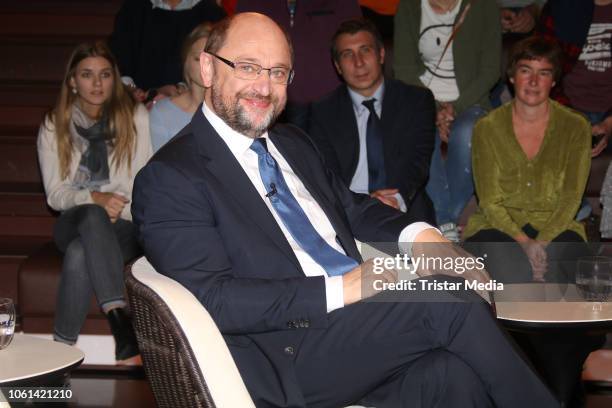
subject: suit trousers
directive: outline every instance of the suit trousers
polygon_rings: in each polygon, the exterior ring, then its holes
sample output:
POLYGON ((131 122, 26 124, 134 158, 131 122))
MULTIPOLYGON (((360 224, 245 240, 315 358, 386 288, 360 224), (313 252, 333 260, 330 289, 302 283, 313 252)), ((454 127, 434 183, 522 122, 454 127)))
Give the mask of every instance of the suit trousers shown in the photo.
MULTIPOLYGON (((498 325, 488 304, 474 293, 463 289, 454 293, 414 291, 404 296, 382 294, 370 301, 363 301, 329 313, 329 328, 322 330, 308 330, 295 359, 296 374, 308 407, 338 407, 357 402, 378 408, 420 407, 425 408, 505 407, 538 408, 558 406, 556 400, 534 372, 516 350, 512 342, 498 325)), ((427 279, 458 281, 463 279, 435 276, 427 279)))

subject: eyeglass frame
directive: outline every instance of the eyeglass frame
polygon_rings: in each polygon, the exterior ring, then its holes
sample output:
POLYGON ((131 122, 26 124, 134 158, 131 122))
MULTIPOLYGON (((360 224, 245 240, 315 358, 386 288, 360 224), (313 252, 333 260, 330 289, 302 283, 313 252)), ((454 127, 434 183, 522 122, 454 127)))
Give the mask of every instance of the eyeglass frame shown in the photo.
MULTIPOLYGON (((262 71, 267 70, 270 80, 275 83, 283 85, 289 85, 293 81, 295 73, 294 69, 289 69, 288 77, 287 82, 276 82, 272 79, 271 74, 271 70, 279 68, 286 68, 284 67, 275 67, 265 68, 259 64, 243 61, 245 62, 237 62, 239 63, 251 65, 259 68, 256 72, 256 77, 251 79, 247 78, 241 78, 237 76, 237 78, 241 79, 250 80, 254 80, 260 76, 262 71)), ((236 62, 231 61, 218 55, 214 53, 204 51, 207 53, 218 59, 230 67, 231 67, 236 76, 236 62)))

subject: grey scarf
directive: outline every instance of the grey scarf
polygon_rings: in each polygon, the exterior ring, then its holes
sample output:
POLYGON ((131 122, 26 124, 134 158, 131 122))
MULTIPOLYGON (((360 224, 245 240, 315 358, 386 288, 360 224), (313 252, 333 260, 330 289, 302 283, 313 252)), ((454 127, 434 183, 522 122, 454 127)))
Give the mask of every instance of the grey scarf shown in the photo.
POLYGON ((108 147, 107 143, 111 138, 107 115, 103 114, 101 119, 96 122, 89 118, 75 103, 72 108, 72 118, 70 126, 70 131, 73 143, 81 154, 81 158, 75 175, 73 181, 73 185, 79 189, 87 189, 93 191, 97 191, 101 186, 109 183, 108 147))

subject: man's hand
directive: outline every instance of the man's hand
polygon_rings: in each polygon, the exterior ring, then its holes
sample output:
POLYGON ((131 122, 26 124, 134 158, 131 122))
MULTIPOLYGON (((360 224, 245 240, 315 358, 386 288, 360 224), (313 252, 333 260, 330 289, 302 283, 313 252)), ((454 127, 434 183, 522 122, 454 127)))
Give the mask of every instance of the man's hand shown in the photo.
POLYGON ((416 272, 421 277, 436 274, 440 274, 463 277, 467 280, 476 280, 482 283, 487 283, 491 280, 488 273, 484 268, 479 269, 474 256, 459 246, 452 243, 432 228, 423 231, 416 236, 415 241, 412 246, 413 257, 418 257, 422 255, 429 258, 438 258, 446 260, 447 258, 456 259, 461 258, 465 260, 457 265, 462 265, 463 271, 428 268, 424 265, 420 265, 416 272), (468 259, 474 259, 474 262, 470 262, 468 266, 464 261, 468 259))
POLYGON ((377 199, 383 203, 394 208, 399 210, 400 207, 397 199, 394 195, 398 193, 398 189, 381 189, 370 193, 370 196, 377 199))
POLYGON ((344 304, 348 305, 373 296, 379 293, 374 287, 374 281, 379 280, 388 283, 397 282, 398 276, 396 270, 383 270, 382 273, 374 273, 373 261, 371 258, 351 271, 343 275, 343 282, 344 304))
MULTIPOLYGON (((445 263, 449 259, 455 259, 456 268, 452 270, 435 268, 441 263, 431 262, 431 265, 419 264, 416 272, 419 277, 423 277, 438 274, 443 275, 463 277, 466 281, 477 281, 484 284, 488 283, 492 280, 485 268, 481 266, 483 261, 476 258, 471 254, 459 246, 454 244, 445 238, 434 229, 432 228, 423 231, 417 235, 412 246, 412 256, 415 258, 422 257, 430 260, 437 259, 442 259, 445 263)), ((489 294, 485 291, 477 290, 476 292, 490 304, 491 300, 489 294)))
POLYGON ((93 192, 90 194, 94 203, 104 208, 112 222, 116 222, 125 206, 130 200, 123 196, 117 193, 99 192, 93 192))
POLYGON ((610 116, 603 121, 592 126, 592 135, 603 135, 595 147, 593 147, 591 154, 592 157, 596 157, 603 152, 607 146, 610 136, 612 133, 612 116, 610 116))

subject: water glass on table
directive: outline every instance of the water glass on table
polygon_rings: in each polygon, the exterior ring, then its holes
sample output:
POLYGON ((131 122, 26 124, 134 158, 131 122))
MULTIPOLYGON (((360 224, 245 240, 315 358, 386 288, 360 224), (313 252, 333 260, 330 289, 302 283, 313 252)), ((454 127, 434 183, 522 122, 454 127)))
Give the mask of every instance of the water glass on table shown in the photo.
POLYGON ((612 288, 612 258, 600 256, 581 258, 577 262, 576 285, 578 291, 583 298, 590 302, 594 302, 593 307, 593 311, 602 311, 602 303, 607 301, 611 294, 612 288))
POLYGON ((15 325, 15 310, 13 301, 9 298, 0 298, 0 350, 8 346, 11 342, 13 337, 15 325))

